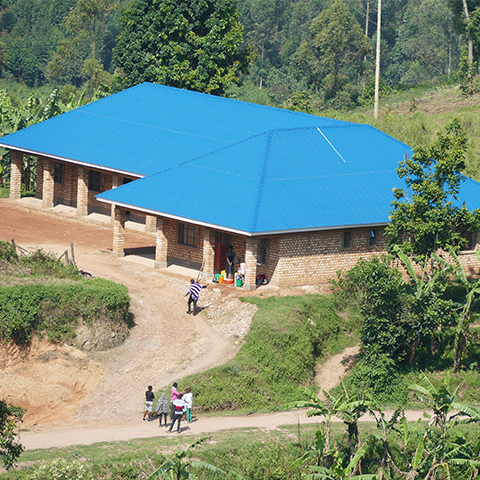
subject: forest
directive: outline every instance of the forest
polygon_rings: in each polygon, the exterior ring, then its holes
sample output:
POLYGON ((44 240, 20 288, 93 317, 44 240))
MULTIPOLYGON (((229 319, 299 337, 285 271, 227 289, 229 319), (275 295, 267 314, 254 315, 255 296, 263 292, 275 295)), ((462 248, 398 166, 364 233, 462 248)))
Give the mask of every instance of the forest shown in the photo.
MULTIPOLYGON (((316 111, 326 108, 348 109, 371 101, 375 61, 375 49, 377 26, 377 1, 370 0, 228 0, 217 4, 231 4, 239 11, 228 14, 238 17, 243 29, 243 44, 249 47, 249 67, 242 70, 237 86, 227 89, 225 94, 247 100, 277 106, 302 107, 302 99, 311 97, 316 111)), ((20 86, 47 92, 57 87, 65 100, 77 89, 86 89, 90 94, 99 88, 106 95, 120 88, 114 77, 121 75, 121 54, 115 50, 123 26, 127 24, 124 17, 129 5, 128 0, 2 0, 0 4, 0 84, 17 91, 20 86)), ((468 0, 469 20, 465 19, 462 0, 384 0, 382 9, 381 42, 381 79, 383 95, 393 90, 403 90, 420 85, 434 85, 457 82, 461 73, 462 53, 471 48, 472 61, 476 61, 480 52, 480 25, 479 0, 468 0)))

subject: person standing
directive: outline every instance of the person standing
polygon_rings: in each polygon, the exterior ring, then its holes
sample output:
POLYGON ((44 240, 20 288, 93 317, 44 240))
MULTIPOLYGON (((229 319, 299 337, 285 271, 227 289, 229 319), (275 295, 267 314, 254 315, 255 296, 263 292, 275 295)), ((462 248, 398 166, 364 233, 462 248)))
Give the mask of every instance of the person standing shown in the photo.
POLYGON ((233 246, 231 245, 230 244, 226 257, 226 265, 225 272, 226 278, 233 278, 234 272, 234 266, 235 254, 233 250, 233 246))
POLYGON ((174 418, 170 427, 166 432, 171 433, 174 425, 176 421, 178 422, 177 431, 177 433, 180 433, 181 420, 183 415, 185 406, 186 406, 186 402, 182 400, 182 394, 179 394, 179 396, 177 399, 173 401, 172 405, 174 409, 174 418))
POLYGON ((191 389, 190 387, 186 389, 186 393, 183 395, 182 400, 184 400, 186 404, 186 419, 187 423, 191 423, 191 411, 193 404, 193 393, 191 393, 191 389))
POLYGON ((174 382, 172 387, 171 390, 170 403, 171 401, 171 408, 170 417, 173 422, 174 419, 175 408, 173 402, 178 399, 181 394, 177 389, 178 385, 177 382, 174 382))
POLYGON ((159 427, 163 426, 162 425, 162 415, 164 416, 165 428, 167 425, 167 417, 170 411, 170 408, 169 403, 167 397, 165 393, 163 393, 160 398, 156 405, 155 412, 159 414, 159 427))
POLYGON ((207 288, 207 284, 203 286, 199 284, 193 279, 191 279, 190 283, 190 287, 189 291, 185 294, 185 296, 190 295, 188 301, 188 309, 187 313, 190 314, 191 312, 191 304, 193 301, 193 315, 195 316, 197 312, 197 303, 201 289, 206 288, 207 288))
POLYGON ((148 421, 152 421, 151 416, 153 408, 153 403, 155 396, 152 390, 153 386, 148 386, 148 388, 146 392, 145 391, 146 401, 145 411, 144 414, 143 419, 145 422, 146 418, 145 418, 148 414, 148 421))

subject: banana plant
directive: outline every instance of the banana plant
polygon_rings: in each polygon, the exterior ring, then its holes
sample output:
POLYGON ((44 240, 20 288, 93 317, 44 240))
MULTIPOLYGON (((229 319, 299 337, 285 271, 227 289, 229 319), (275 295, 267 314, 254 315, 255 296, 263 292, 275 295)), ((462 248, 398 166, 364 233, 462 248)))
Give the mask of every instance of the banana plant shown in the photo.
POLYGON ((309 480, 344 480, 348 479, 357 480, 376 480, 380 477, 376 474, 370 474, 354 475, 362 458, 367 452, 369 447, 369 443, 365 441, 357 451, 346 467, 343 467, 343 458, 338 450, 335 451, 333 457, 334 460, 332 464, 329 468, 320 466, 312 466, 308 468, 312 472, 304 477, 309 480))
POLYGON ((450 383, 450 376, 447 371, 441 384, 437 388, 426 375, 422 372, 420 384, 409 385, 409 388, 428 409, 432 410, 432 414, 425 413, 429 421, 424 434, 424 455, 428 460, 428 470, 424 479, 435 478, 436 472, 442 470, 446 478, 450 478, 450 466, 464 460, 456 457, 469 445, 466 441, 459 444, 449 441, 448 433, 459 424, 474 423, 480 422, 480 410, 458 400, 460 385, 453 389, 450 383), (434 432, 438 428, 438 435, 434 432))
POLYGON ((193 449, 208 440, 210 437, 204 437, 191 444, 188 448, 184 449, 179 448, 175 454, 152 473, 148 476, 147 480, 155 480, 161 478, 167 480, 192 480, 198 477, 190 472, 190 467, 200 468, 206 470, 219 474, 224 478, 232 478, 235 480, 245 480, 243 477, 235 472, 227 472, 217 467, 206 462, 198 461, 193 461, 189 462, 188 458, 191 454, 193 449))
MULTIPOLYGON (((468 344, 469 325, 471 321, 472 313, 472 307, 475 301, 480 295, 480 278, 472 283, 466 276, 465 271, 454 249, 450 247, 448 251, 453 264, 451 264, 441 257, 435 254, 436 261, 446 269, 449 269, 455 276, 456 280, 460 282, 467 292, 463 306, 461 310, 455 330, 454 351, 454 369, 457 373, 460 369, 462 356, 464 351, 468 344)), ((476 250, 475 254, 480 264, 480 251, 476 250)))

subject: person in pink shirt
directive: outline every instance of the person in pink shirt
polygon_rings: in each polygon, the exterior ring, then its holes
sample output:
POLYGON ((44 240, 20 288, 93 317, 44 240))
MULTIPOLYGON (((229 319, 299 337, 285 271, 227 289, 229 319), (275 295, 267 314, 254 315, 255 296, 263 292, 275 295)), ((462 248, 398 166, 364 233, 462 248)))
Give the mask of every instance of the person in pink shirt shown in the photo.
POLYGON ((182 393, 177 391, 177 386, 178 386, 177 382, 174 382, 172 387, 171 390, 170 403, 171 401, 171 408, 170 417, 172 421, 172 423, 175 417, 175 407, 173 403, 173 402, 179 398, 182 393))

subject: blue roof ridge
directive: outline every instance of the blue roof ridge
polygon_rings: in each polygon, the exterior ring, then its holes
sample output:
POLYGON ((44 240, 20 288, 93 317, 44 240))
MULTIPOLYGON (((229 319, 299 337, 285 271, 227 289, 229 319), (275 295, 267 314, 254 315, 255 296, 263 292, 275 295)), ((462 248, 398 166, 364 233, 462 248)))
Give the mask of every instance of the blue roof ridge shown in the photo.
POLYGON ((143 85, 147 85, 169 89, 181 90, 190 94, 194 94, 202 96, 207 95, 218 99, 221 101, 236 102, 245 105, 253 106, 271 110, 272 109, 284 112, 287 112, 294 115, 299 115, 311 117, 315 117, 330 120, 333 122, 350 123, 346 121, 319 116, 312 114, 308 114, 304 112, 300 112, 281 108, 258 104, 232 98, 222 97, 217 95, 209 94, 204 93, 192 90, 184 89, 179 88, 166 85, 158 84, 150 82, 144 82, 135 86, 136 87, 143 85))
POLYGON ((265 178, 268 164, 268 160, 270 151, 271 141, 274 131, 268 131, 265 141, 264 150, 265 148, 264 158, 261 170, 259 177, 257 189, 257 198, 254 204, 254 210, 252 219, 251 232, 256 232, 259 213, 260 211, 260 205, 263 193, 265 178))
POLYGON ((196 157, 190 159, 184 162, 174 165, 162 170, 160 170, 152 174, 148 175, 143 178, 149 178, 160 174, 175 168, 191 163, 208 156, 216 154, 224 150, 246 142, 258 137, 269 134, 282 131, 307 130, 311 130, 320 128, 317 126, 312 126, 310 127, 290 127, 286 128, 270 129, 265 131, 248 137, 229 144, 212 151, 208 152, 196 157))
MULTIPOLYGON (((269 134, 271 135, 276 132, 302 130, 318 130, 319 126, 310 126, 306 127, 289 127, 274 129, 270 129, 224 146, 212 151, 190 159, 181 163, 173 165, 167 168, 141 178, 150 178, 158 175, 178 167, 191 163, 208 156, 216 154, 224 150, 246 142, 258 137, 269 134)), ((342 128, 350 126, 356 127, 369 126, 364 124, 352 124, 350 125, 341 125, 322 127, 322 128, 342 128)), ((123 186, 115 187, 120 188, 123 186)))
MULTIPOLYGON (((381 133, 382 135, 394 140, 398 143, 406 147, 410 150, 413 150, 413 147, 411 147, 403 142, 388 134, 369 124, 358 124, 375 130, 381 133)), ((328 127, 322 127, 325 128, 330 128, 328 127)))

